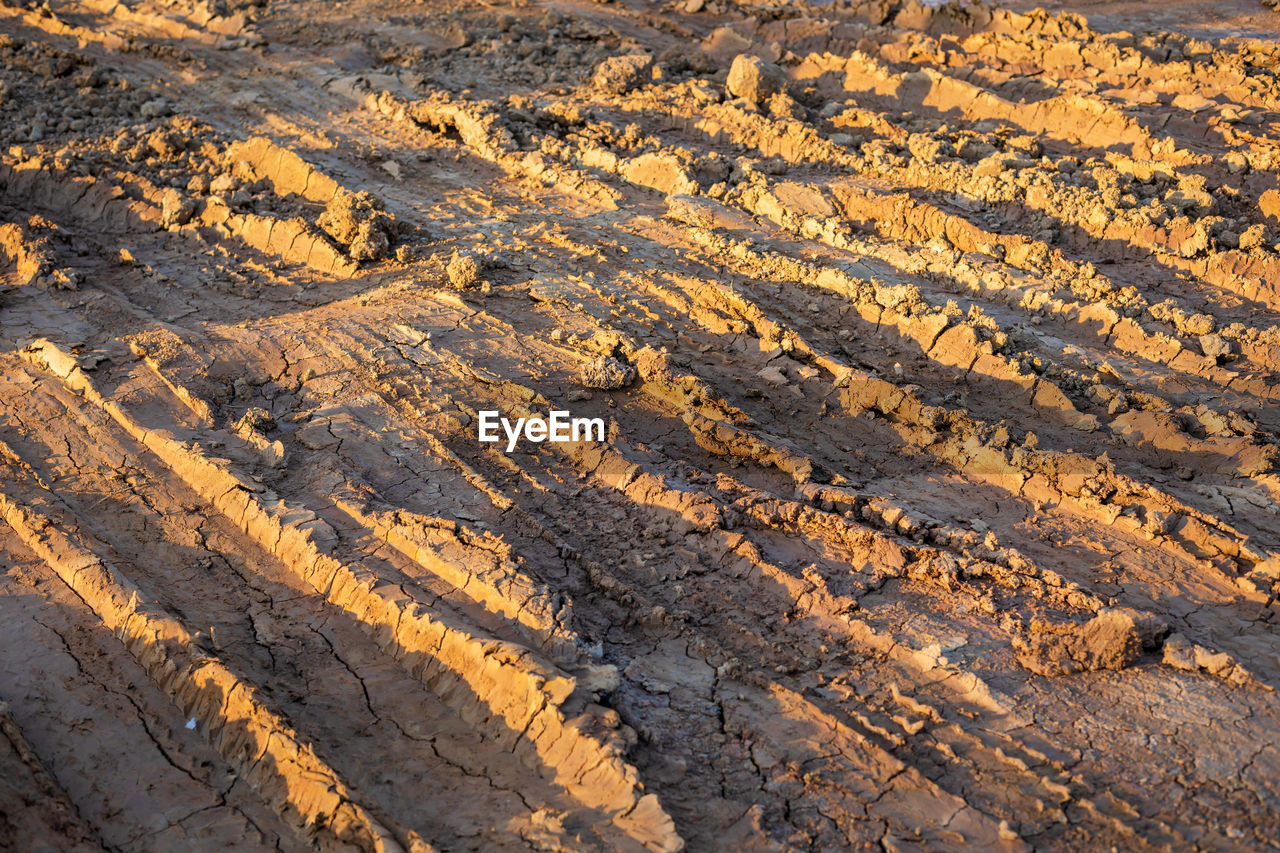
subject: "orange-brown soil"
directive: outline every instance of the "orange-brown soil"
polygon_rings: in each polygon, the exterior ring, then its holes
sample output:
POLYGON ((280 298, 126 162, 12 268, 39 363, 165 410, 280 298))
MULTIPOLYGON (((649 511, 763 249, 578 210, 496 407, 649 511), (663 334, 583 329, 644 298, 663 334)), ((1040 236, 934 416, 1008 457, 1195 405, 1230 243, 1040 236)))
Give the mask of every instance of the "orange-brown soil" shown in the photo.
POLYGON ((1280 820, 1280 78, 1280 15, 1260 3, 1056 3, 1049 12, 972 3, 521 0, 517 2, 53 0, 0 4, 0 849, 23 850, 1272 850, 1280 820), (479 411, 524 417, 554 409, 606 421, 606 440, 519 445, 477 441, 479 411))

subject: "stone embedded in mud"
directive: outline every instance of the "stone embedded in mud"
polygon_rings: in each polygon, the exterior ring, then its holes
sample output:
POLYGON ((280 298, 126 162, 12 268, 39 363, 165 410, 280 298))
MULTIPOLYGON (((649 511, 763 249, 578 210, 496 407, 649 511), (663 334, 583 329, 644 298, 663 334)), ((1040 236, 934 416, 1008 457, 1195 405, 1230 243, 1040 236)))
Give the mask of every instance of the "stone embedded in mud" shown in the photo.
POLYGON ((634 368, 615 359, 605 356, 600 356, 583 367, 581 377, 582 384, 588 388, 606 390, 618 390, 631 384, 637 375, 634 368))
POLYGON ((746 99, 758 105, 766 102, 772 95, 785 91, 787 80, 785 72, 777 66, 755 56, 740 54, 734 59, 725 85, 732 96, 746 99))
POLYGON ((1024 159, 1007 152, 997 152, 983 158, 973 169, 972 173, 975 178, 990 177, 996 177, 1007 171, 1014 169, 1026 168, 1032 164, 1024 159))
POLYGON ((1104 608, 1082 626, 1070 623, 1056 624, 1035 618, 1031 624, 1029 638, 1015 641, 1020 662, 1030 670, 1040 675, 1053 676, 1081 672, 1123 669, 1135 662, 1145 648, 1154 648, 1168 631, 1166 624, 1151 616, 1128 608, 1104 608))
POLYGON ((632 54, 628 55, 609 57, 600 62, 591 81, 595 89, 606 94, 623 94, 642 84, 651 73, 653 64, 652 54, 632 54))
POLYGON ((676 155, 659 152, 647 152, 627 161, 620 173, 628 180, 655 189, 665 194, 693 194, 698 192, 698 184, 676 155))
POLYGON ((1181 322, 1181 330, 1184 334, 1197 336, 1210 334, 1214 332, 1216 327, 1216 322, 1212 316, 1204 313, 1198 313, 1184 317, 1181 322))
POLYGON ((1222 359, 1231 355, 1232 351, 1231 342, 1216 334, 1204 334, 1199 336, 1199 342, 1202 352, 1207 358, 1222 359))
POLYGON ((317 225, 346 250, 348 255, 356 261, 379 260, 387 256, 396 228, 396 222, 392 216, 384 211, 381 201, 366 191, 354 192, 340 188, 317 221, 317 225))

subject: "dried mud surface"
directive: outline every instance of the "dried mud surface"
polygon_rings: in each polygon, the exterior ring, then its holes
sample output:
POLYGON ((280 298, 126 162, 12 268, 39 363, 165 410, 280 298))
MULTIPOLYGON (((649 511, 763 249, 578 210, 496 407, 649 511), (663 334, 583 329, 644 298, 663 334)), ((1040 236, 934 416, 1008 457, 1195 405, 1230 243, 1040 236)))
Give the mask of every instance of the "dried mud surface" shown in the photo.
POLYGON ((1274 849, 1280 817, 1280 405, 1280 48, 1262 4, 1059 4, 1049 12, 977 4, 684 2, 355 3, 51 0, 0 5, 0 776, 0 848, 68 850, 1243 850, 1274 849), (478 410, 523 416, 555 408, 608 421, 605 443, 525 444, 511 454, 476 440, 478 410))

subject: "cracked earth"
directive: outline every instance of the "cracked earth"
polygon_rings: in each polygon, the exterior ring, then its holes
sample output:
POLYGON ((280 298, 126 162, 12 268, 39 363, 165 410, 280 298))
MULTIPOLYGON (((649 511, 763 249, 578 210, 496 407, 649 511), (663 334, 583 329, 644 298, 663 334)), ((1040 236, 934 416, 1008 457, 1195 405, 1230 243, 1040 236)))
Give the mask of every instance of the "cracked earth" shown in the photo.
POLYGON ((500 0, 490 3, 265 0, 52 0, 0 3, 0 834, 0 848, 18 850, 1274 850, 1280 817, 1280 183, 1280 16, 1260 2, 973 3, 500 0), (499 446, 476 441, 479 410, 523 418, 556 408, 607 422, 606 441, 499 446))

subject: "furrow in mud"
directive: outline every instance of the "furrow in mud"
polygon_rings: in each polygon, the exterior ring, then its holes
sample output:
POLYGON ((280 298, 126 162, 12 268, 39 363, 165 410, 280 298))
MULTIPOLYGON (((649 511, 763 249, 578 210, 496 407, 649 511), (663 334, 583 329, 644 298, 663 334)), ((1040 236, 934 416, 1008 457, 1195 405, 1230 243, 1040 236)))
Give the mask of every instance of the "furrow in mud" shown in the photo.
POLYGON ((436 692, 465 719, 485 729, 518 756, 547 766, 570 795, 612 816, 622 829, 636 833, 639 844, 668 850, 680 844, 652 795, 641 794, 635 772, 615 751, 582 730, 579 721, 567 719, 560 707, 575 689, 575 681, 521 646, 471 632, 466 625, 451 624, 403 587, 388 582, 366 566, 343 563, 333 557, 335 534, 313 511, 283 501, 159 431, 145 429, 120 406, 101 395, 71 357, 45 341, 31 350, 33 360, 100 408, 195 491, 326 600, 350 616, 411 673, 436 692))
POLYGON ((53 0, 0 12, 0 435, 3 445, 0 702, 13 784, 4 787, 0 848, 45 834, 66 847, 236 849, 1264 849, 1280 809, 1279 754, 1280 497, 1278 104, 1274 12, 1254 0, 1093 6, 922 2, 489 4, 53 0), (558 411, 602 428, 564 441, 481 434, 493 412, 531 427, 558 411))
MULTIPOLYGON (((316 756, 312 748, 297 739, 289 723, 270 710, 260 697, 260 690, 228 669, 216 656, 206 652, 190 629, 155 605, 145 593, 92 551, 92 546, 50 492, 30 496, 0 495, 4 519, 30 549, 38 555, 126 646, 153 679, 166 690, 181 709, 199 722, 212 743, 284 818, 307 837, 317 839, 321 846, 348 845, 367 850, 427 849, 416 836, 395 833, 352 797, 335 772, 316 756)), ((1 447, 9 477, 16 482, 36 480, 9 447, 1 447)))
POLYGON ((5 768, 3 793, 3 812, 6 818, 7 832, 12 841, 31 849, 50 843, 50 839, 59 839, 68 850, 89 851, 101 849, 90 830, 83 822, 64 791, 59 787, 12 718, 7 704, 0 703, 0 733, 5 737, 1 754, 5 768), (32 808, 43 803, 44 809, 32 808))

